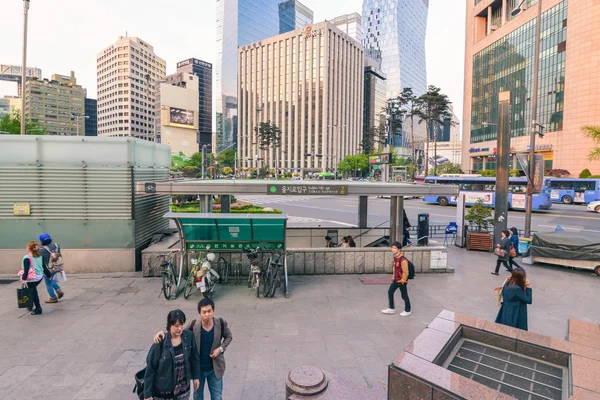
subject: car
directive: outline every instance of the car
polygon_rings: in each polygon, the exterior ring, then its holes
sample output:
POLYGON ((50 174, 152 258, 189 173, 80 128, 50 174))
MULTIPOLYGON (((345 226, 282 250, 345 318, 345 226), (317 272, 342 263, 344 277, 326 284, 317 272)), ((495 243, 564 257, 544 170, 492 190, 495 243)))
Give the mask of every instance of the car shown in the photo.
POLYGON ((592 201, 594 202, 590 202, 587 206, 587 210, 590 211, 594 211, 598 213, 600 213, 600 201, 592 201))

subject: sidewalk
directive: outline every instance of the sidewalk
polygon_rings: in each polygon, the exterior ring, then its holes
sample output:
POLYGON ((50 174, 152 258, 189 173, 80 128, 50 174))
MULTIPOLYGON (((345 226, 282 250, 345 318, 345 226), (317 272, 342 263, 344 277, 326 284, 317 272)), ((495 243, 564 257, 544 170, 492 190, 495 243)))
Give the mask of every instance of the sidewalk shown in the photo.
MULTIPOLYGON (((285 377, 291 368, 305 364, 311 364, 365 385, 387 384, 387 366, 443 308, 493 321, 497 312, 492 292, 504 278, 490 275, 496 261, 493 255, 450 248, 449 262, 457 271, 453 274, 435 274, 419 275, 408 286, 414 314, 406 318, 381 314, 380 310, 386 307, 387 285, 363 285, 356 275, 290 276, 291 298, 285 299, 279 291, 274 299, 258 298, 244 286, 219 286, 216 298, 216 315, 229 320, 234 339, 226 354, 225 399, 283 399, 285 390, 285 377)), ((195 318, 199 293, 186 300, 166 301, 160 296, 160 279, 128 274, 106 276, 96 275, 72 276, 63 286, 66 294, 59 304, 43 304, 44 314, 36 317, 16 308, 15 290, 19 284, 0 285, 0 388, 0 399, 50 398, 71 399, 136 399, 132 392, 134 373, 142 368, 154 333, 165 328, 167 311, 180 307, 189 318, 195 318)), ((525 266, 533 288, 533 305, 529 308, 530 330, 564 339, 569 317, 600 323, 600 280, 589 272, 571 271, 557 267, 525 266)), ((43 284, 38 288, 43 302, 48 297, 43 284)), ((397 293, 398 308, 403 304, 397 293)))

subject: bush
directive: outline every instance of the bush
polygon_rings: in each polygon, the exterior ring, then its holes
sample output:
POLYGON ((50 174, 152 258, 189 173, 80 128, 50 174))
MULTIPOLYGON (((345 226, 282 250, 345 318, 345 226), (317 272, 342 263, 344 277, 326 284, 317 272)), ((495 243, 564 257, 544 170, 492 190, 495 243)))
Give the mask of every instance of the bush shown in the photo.
POLYGON ((186 177, 198 177, 198 168, 193 166, 184 166, 186 167, 181 168, 180 172, 186 177))
POLYGON ((470 208, 468 213, 465 216, 465 220, 472 226, 476 227, 478 232, 486 231, 489 226, 493 225, 492 211, 491 208, 485 206, 482 199, 478 199, 476 203, 470 208))
POLYGON ((585 168, 579 175, 579 178, 588 178, 592 176, 592 175, 589 169, 585 168))
POLYGON ((592 175, 587 178, 596 179, 600 179, 600 175, 592 175))
POLYGON ((568 171, 563 169, 548 169, 545 171, 545 175, 547 176, 559 178, 569 177, 572 174, 568 171))
POLYGON ((496 177, 496 170, 484 170, 486 171, 482 171, 481 174, 484 177, 496 177))
POLYGON ((509 173, 510 177, 520 177, 521 175, 520 176, 520 171, 516 169, 511 169, 509 173))

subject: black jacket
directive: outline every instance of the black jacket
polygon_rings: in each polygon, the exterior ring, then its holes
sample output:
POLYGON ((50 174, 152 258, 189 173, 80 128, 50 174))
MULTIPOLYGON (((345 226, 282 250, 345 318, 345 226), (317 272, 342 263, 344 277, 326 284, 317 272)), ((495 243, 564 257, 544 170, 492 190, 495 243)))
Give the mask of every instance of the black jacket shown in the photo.
MULTIPOLYGON (((144 380, 144 398, 150 398, 161 392, 173 392, 176 383, 175 368, 175 356, 174 347, 172 346, 170 333, 167 332, 164 340, 157 344, 153 344, 149 351, 147 358, 147 365, 144 380)), ((195 379, 200 379, 200 364, 199 355, 193 333, 190 331, 184 330, 181 336, 188 380, 195 379)))

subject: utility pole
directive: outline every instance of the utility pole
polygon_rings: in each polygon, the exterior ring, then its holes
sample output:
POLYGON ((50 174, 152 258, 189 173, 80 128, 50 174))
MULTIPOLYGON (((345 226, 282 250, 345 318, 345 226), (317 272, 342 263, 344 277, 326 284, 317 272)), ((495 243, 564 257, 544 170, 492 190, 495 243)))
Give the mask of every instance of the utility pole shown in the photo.
POLYGON ((20 134, 25 136, 26 132, 25 130, 26 124, 25 116, 25 112, 26 84, 26 75, 27 37, 28 17, 28 13, 30 1, 28 0, 23 0, 24 12, 23 40, 22 56, 21 87, 21 119, 20 134))
POLYGON ((149 130, 150 110, 149 98, 150 88, 150 74, 146 74, 145 76, 146 82, 146 132, 146 139, 148 142, 149 138, 149 130))

